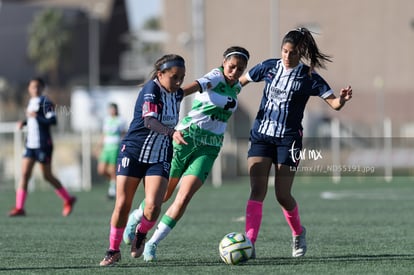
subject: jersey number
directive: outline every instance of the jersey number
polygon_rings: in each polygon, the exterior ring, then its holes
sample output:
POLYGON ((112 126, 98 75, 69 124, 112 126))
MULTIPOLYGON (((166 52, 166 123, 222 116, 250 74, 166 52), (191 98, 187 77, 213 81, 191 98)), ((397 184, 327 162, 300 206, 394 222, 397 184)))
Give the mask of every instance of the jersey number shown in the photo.
POLYGON ((234 98, 230 97, 228 97, 228 100, 225 106, 224 105, 224 110, 228 110, 234 108, 236 105, 236 100, 234 98))

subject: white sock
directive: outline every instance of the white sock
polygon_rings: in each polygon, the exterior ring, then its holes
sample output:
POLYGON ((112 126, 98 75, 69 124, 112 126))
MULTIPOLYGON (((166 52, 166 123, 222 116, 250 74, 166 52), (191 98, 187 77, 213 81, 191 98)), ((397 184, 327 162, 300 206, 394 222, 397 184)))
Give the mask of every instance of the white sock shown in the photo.
POLYGON ((157 244, 166 237, 175 226, 176 225, 176 221, 169 217, 165 215, 164 215, 158 225, 149 242, 157 244))

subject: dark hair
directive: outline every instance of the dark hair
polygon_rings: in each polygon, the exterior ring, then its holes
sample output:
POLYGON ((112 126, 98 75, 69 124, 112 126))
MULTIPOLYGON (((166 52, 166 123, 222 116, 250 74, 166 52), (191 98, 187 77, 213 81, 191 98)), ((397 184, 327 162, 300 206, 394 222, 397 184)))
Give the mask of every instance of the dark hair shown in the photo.
POLYGON ((38 77, 33 77, 29 80, 29 84, 32 81, 36 81, 39 85, 41 90, 43 90, 46 86, 46 84, 44 80, 42 79, 44 78, 38 77))
POLYGON ((175 54, 166 54, 157 60, 154 65, 154 69, 151 75, 151 79, 155 79, 157 76, 157 72, 159 71, 163 72, 169 69, 174 66, 185 67, 185 63, 184 58, 180 56, 175 54), (166 66, 164 65, 168 65, 168 64, 170 61, 172 66, 166 66))
POLYGON ((234 46, 230 47, 224 51, 223 56, 226 60, 227 59, 234 55, 245 59, 247 64, 250 57, 250 55, 248 51, 244 48, 239 46, 234 46))
POLYGON ((116 103, 111 103, 110 102, 109 107, 114 109, 116 117, 117 116, 119 115, 118 106, 116 103))
POLYGON ((282 47, 286 43, 291 43, 298 51, 301 57, 309 61, 310 68, 311 72, 314 68, 326 68, 325 63, 328 62, 332 62, 331 57, 327 55, 320 52, 314 39, 310 31, 306 28, 302 27, 288 32, 284 37, 282 43, 282 47))

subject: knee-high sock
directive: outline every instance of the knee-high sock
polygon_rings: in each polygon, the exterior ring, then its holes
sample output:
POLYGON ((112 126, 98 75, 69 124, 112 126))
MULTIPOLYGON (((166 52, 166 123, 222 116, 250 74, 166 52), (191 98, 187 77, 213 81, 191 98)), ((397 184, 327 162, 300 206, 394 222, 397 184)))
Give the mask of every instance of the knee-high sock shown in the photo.
POLYGON ((65 201, 69 201, 71 198, 71 197, 65 188, 62 186, 61 188, 57 189, 55 189, 56 194, 63 200, 65 201))
POLYGON ((164 215, 158 225, 153 235, 149 241, 150 243, 154 243, 158 245, 159 242, 164 239, 175 226, 177 222, 177 221, 166 215, 164 215))
POLYGON ((262 216, 263 202, 258 201, 248 200, 246 208, 246 217, 245 230, 247 237, 251 240, 253 244, 256 242, 257 238, 259 232, 262 219, 262 216))
POLYGON ((24 209, 25 202, 27 197, 27 191, 23 189, 18 189, 16 192, 16 208, 19 209, 24 209))
POLYGON ((140 221, 140 222, 137 227, 138 227, 137 230, 139 232, 145 234, 150 230, 152 229, 156 222, 156 220, 154 221, 149 221, 143 216, 140 221))
POLYGON ((114 250, 119 251, 120 249, 120 244, 122 240, 123 237, 123 233, 125 228, 117 228, 111 225, 110 231, 109 242, 110 243, 109 248, 110 250, 114 250))
POLYGON ((294 236, 299 236, 302 232, 302 227, 301 223, 298 209, 298 205, 296 205, 294 209, 290 211, 285 210, 287 209, 282 208, 285 218, 291 229, 293 237, 294 236))

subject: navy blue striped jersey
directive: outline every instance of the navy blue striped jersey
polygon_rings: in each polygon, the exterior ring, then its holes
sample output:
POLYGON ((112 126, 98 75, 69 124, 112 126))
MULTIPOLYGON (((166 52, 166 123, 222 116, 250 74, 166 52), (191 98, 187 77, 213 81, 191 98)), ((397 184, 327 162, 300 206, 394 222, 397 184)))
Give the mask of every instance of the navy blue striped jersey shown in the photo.
POLYGON ((318 96, 324 99, 334 93, 323 78, 315 72, 309 75, 309 66, 301 63, 293 69, 286 69, 283 64, 281 59, 270 59, 258 64, 248 71, 246 78, 250 81, 258 82, 264 81, 265 85, 261 102, 252 130, 261 134, 273 137, 283 137, 295 133, 303 129, 302 122, 305 106, 310 96, 318 96))
POLYGON ((169 93, 161 86, 157 80, 151 80, 145 84, 139 94, 135 104, 133 120, 130 124, 128 131, 123 139, 121 146, 121 150, 125 150, 137 161, 145 163, 157 163, 171 160, 172 156, 172 141, 171 137, 153 131, 144 126, 144 118, 148 116, 154 117, 167 127, 174 128, 178 122, 179 116, 180 104, 183 98, 184 94, 183 90, 181 89, 174 93, 169 93))
POLYGON ((27 130, 26 147, 32 149, 41 149, 50 148, 53 144, 51 135, 50 130, 50 126, 56 124, 57 122, 54 105, 46 96, 42 96, 38 97, 34 97, 30 99, 26 110, 26 114, 32 113, 36 113, 36 116, 32 116, 28 115, 26 120, 27 130))

